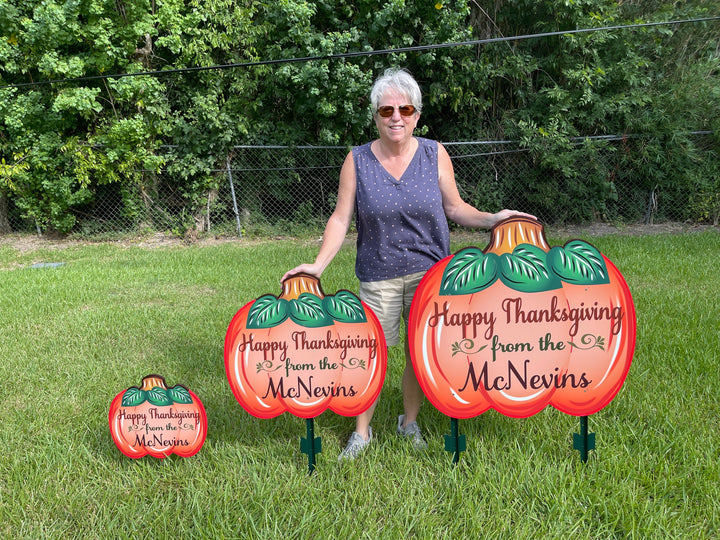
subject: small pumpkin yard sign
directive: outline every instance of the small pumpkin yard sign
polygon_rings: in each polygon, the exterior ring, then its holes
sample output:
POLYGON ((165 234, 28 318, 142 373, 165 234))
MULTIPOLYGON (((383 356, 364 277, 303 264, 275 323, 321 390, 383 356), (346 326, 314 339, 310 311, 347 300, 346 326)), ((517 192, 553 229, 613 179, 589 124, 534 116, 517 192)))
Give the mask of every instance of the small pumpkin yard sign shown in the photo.
POLYGON ((109 422, 112 438, 119 450, 129 458, 139 458, 148 455, 158 458, 164 458, 174 453, 182 457, 188 457, 197 453, 204 443, 207 432, 207 418, 205 410, 198 396, 184 386, 178 385, 168 388, 163 377, 156 375, 145 376, 140 387, 131 387, 118 394, 111 403, 109 413, 109 422))
POLYGON ((511 417, 521 418, 536 414, 549 405, 567 414, 585 417, 602 409, 614 398, 626 378, 634 352, 636 333, 635 309, 627 283, 613 263, 587 242, 574 240, 561 247, 549 247, 541 223, 527 218, 510 218, 492 228, 490 244, 483 250, 470 246, 440 261, 427 272, 416 291, 410 311, 409 340, 412 362, 424 393, 440 411, 454 419, 471 418, 491 409, 511 417))

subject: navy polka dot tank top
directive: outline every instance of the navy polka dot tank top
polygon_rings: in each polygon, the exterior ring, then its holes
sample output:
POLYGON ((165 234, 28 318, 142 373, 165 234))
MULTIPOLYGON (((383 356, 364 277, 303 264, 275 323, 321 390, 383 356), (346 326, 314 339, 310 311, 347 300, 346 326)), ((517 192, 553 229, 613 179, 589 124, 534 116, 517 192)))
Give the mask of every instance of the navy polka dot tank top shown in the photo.
POLYGON ((436 141, 417 137, 419 145, 414 156, 399 181, 388 173, 371 150, 371 142, 353 149, 356 178, 356 222, 358 234, 357 243, 356 274, 360 281, 380 281, 427 270, 438 261, 450 254, 448 224, 444 213, 439 185, 438 166, 438 145, 436 141))

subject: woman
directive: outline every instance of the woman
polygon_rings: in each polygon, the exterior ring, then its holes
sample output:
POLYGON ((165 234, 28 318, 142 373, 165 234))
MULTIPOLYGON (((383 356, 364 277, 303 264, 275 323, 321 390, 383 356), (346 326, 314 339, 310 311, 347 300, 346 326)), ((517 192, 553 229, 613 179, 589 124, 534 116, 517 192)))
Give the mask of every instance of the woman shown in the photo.
MULTIPOLYGON (((448 218, 463 226, 489 228, 502 220, 515 215, 534 216, 507 210, 492 214, 480 211, 463 201, 458 192, 449 155, 440 143, 413 136, 422 108, 421 90, 413 77, 404 69, 388 69, 374 84, 370 97, 379 138, 353 150, 347 155, 341 170, 336 208, 327 223, 319 253, 313 263, 301 265, 286 273, 282 280, 301 271, 319 277, 340 249, 355 213, 358 234, 357 241, 356 274, 360 281, 358 296, 373 310, 380 320, 388 346, 399 344, 400 317, 407 321, 412 296, 425 272, 439 260, 450 255, 448 218)), ((404 414, 399 416, 397 433, 411 440, 415 448, 427 447, 416 421, 424 397, 416 377, 406 342, 405 351, 406 364, 402 380, 404 414)), ((339 458, 354 459, 372 440, 371 421, 377 401, 366 412, 357 417, 355 430, 339 458)))

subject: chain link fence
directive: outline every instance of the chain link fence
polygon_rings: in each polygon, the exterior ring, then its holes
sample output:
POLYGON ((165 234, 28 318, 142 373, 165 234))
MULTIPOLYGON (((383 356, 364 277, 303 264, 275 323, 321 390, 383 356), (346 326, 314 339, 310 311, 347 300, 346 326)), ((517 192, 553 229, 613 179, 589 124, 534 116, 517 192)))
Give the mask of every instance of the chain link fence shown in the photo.
MULTIPOLYGON (((548 224, 698 222, 718 224, 720 209, 720 166, 717 150, 718 144, 712 133, 697 133, 684 137, 605 137, 577 139, 561 148, 526 149, 517 142, 499 141, 444 143, 453 161, 458 186, 464 199, 480 209, 493 212, 507 207, 532 213, 548 224)), ((349 148, 335 147, 236 146, 216 168, 194 176, 172 171, 172 152, 168 150, 167 166, 158 173, 144 172, 140 182, 131 186, 119 182, 93 187, 92 201, 73 210, 76 220, 73 236, 88 237, 143 234, 158 231, 181 236, 209 235, 250 237, 293 236, 319 232, 334 209, 340 168, 349 148)), ((38 226, 23 216, 10 197, 5 202, 12 232, 41 232, 38 226)))

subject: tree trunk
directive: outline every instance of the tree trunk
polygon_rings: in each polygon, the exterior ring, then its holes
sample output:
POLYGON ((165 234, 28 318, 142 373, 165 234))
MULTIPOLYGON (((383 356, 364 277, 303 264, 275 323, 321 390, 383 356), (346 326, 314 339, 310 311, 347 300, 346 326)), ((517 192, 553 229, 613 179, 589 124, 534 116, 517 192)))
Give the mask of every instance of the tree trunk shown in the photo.
POLYGON ((9 219, 9 199, 7 193, 4 191, 0 190, 0 235, 8 234, 12 232, 12 231, 9 219))

